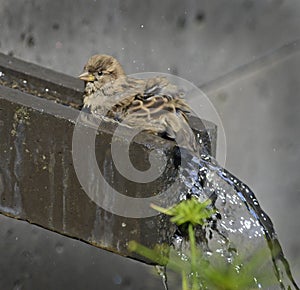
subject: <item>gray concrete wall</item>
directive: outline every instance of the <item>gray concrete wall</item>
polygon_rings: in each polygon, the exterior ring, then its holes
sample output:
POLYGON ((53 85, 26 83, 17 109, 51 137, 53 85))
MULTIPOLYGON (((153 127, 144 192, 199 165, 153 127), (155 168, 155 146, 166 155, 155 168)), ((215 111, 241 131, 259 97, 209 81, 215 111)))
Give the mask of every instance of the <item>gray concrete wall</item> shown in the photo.
MULTIPOLYGON (((128 73, 154 71, 174 73, 197 84, 206 83, 287 43, 300 38, 300 2, 296 0, 278 0, 262 1, 258 0, 180 1, 171 0, 159 1, 110 1, 90 0, 70 1, 33 0, 23 1, 0 0, 0 51, 50 68, 67 74, 78 75, 88 57, 95 53, 107 53, 118 57, 128 73)), ((226 167, 247 183, 255 192, 263 207, 271 216, 285 252, 296 278, 300 283, 300 183, 299 174, 300 148, 299 144, 300 104, 299 96, 300 54, 294 54, 278 63, 227 86, 210 97, 221 117, 224 125, 228 146, 226 167)), ((30 243, 40 248, 43 238, 34 238, 26 232, 26 226, 19 234, 26 237, 30 243)), ((50 259, 52 263, 59 263, 60 267, 68 267, 68 261, 59 262, 54 254, 50 259)), ((18 252, 12 252, 9 257, 1 253, 2 268, 4 258, 19 259, 18 252)), ((1 241, 8 238, 0 226, 1 241)), ((92 275, 86 274, 82 279, 97 279, 92 275)), ((80 255, 76 254, 77 264, 82 262, 80 255)), ((96 257, 98 249, 89 249, 96 257)), ((1 223, 10 223, 5 219, 1 218, 1 223)), ((69 242, 64 240, 66 249, 69 242)), ((34 271, 43 271, 42 267, 34 271)), ((10 226, 14 232, 15 225, 10 226)), ((17 274, 22 275, 21 268, 17 274)), ((54 289, 62 289, 61 285, 54 289)))

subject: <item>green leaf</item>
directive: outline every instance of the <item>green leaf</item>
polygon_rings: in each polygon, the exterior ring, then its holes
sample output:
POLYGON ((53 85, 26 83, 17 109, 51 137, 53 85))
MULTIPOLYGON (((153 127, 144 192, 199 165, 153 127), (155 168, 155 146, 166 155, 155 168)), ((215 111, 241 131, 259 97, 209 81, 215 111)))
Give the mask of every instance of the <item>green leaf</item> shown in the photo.
POLYGON ((172 216, 171 221, 179 226, 186 223, 191 223, 193 226, 198 225, 202 226, 206 224, 207 220, 212 217, 212 216, 216 211, 210 207, 211 205, 211 200, 207 199, 206 201, 200 202, 197 198, 193 197, 191 199, 185 200, 174 206, 168 209, 165 209, 156 205, 152 204, 151 207, 156 210, 165 214, 172 216))

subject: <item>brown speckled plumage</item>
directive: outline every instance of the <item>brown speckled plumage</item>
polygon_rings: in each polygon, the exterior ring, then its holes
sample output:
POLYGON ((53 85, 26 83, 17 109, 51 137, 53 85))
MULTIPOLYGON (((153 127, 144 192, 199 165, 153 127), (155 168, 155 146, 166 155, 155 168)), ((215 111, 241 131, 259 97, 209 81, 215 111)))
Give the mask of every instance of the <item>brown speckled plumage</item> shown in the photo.
POLYGON ((183 98, 183 94, 177 87, 173 85, 164 77, 157 77, 146 79, 136 79, 127 77, 118 61, 113 57, 106 55, 95 55, 90 58, 84 68, 84 73, 80 75, 80 78, 86 81, 84 100, 84 107, 89 108, 93 114, 98 115, 107 116, 130 126, 138 128, 149 132, 176 140, 179 145, 193 151, 197 151, 197 147, 194 135, 187 121, 186 113, 191 110, 183 98))

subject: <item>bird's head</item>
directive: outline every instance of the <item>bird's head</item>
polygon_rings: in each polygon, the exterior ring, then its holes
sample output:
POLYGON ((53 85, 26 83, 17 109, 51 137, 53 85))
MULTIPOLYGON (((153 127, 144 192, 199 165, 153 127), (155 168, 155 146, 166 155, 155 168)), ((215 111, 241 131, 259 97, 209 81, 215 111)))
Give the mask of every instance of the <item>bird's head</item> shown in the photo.
POLYGON ((92 83, 96 88, 100 88, 104 85, 113 81, 125 75, 124 71, 120 64, 116 59, 111 56, 107 55, 93 55, 88 61, 84 67, 84 72, 78 77, 88 83, 92 83))

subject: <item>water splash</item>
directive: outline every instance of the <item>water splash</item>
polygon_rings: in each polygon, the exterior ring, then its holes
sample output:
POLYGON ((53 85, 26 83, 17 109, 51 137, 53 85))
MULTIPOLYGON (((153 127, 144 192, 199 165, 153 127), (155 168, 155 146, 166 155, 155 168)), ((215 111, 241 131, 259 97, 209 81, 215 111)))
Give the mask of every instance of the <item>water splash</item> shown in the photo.
MULTIPOLYGON (((207 260, 212 261, 218 256, 223 258, 225 262, 231 264, 239 257, 250 257, 261 250, 265 250, 269 253, 263 268, 264 276, 268 277, 276 289, 299 289, 292 276, 290 269, 279 242, 271 220, 267 214, 263 211, 251 189, 225 169, 219 166, 215 159, 203 151, 202 155, 192 154, 181 148, 181 161, 180 178, 182 182, 181 194, 180 199, 184 200, 191 197, 196 197, 201 201, 205 201, 208 197, 212 202, 212 206, 216 209, 216 213, 206 228, 200 228, 196 231, 198 243, 206 254, 207 260)), ((189 247, 184 243, 187 242, 184 238, 178 244, 178 234, 174 239, 175 248, 180 254, 184 253, 184 247, 189 247)), ((257 288, 262 288, 263 283, 258 276, 253 276, 257 288)))

